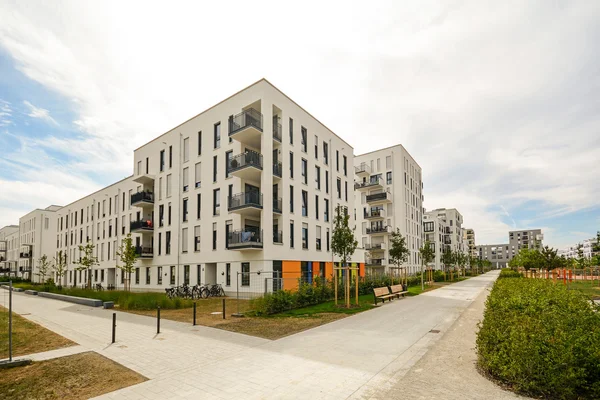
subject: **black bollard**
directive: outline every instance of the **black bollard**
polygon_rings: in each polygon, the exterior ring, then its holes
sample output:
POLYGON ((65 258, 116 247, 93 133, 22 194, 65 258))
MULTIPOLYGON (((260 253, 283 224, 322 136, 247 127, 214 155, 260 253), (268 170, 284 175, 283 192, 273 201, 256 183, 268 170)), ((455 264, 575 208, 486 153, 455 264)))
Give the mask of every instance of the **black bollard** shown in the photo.
POLYGON ((112 343, 115 343, 116 339, 116 313, 113 313, 112 324, 112 343))
POLYGON ((157 334, 161 333, 160 332, 160 306, 158 306, 157 309, 157 334))
POLYGON ((193 324, 195 327, 196 323, 196 319, 197 305, 195 301, 193 304, 193 324))
POLYGON ((222 310, 223 318, 224 319, 226 319, 226 303, 225 299, 222 299, 222 304, 223 312, 222 310))

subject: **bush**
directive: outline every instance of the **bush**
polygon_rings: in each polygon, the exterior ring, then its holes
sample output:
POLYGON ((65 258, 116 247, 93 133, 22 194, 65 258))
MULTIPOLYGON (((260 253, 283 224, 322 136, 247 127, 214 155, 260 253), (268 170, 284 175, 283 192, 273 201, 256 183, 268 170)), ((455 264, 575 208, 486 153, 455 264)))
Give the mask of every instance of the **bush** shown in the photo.
POLYGON ((500 273, 499 278, 522 278, 523 276, 522 274, 509 268, 503 268, 500 273))
POLYGON ((477 336, 478 363, 483 372, 522 393, 547 398, 567 399, 586 398, 600 398, 600 317, 598 307, 592 305, 582 293, 548 281, 535 279, 499 279, 495 284, 487 300, 484 318, 477 336))

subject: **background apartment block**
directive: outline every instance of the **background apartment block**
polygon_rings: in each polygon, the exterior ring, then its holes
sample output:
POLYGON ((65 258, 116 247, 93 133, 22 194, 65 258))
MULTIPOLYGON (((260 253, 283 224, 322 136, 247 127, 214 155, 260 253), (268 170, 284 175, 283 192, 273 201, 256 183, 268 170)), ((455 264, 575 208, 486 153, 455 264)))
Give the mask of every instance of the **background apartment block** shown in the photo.
POLYGON ((477 250, 477 258, 484 260, 489 260, 495 268, 502 268, 506 267, 508 262, 514 257, 509 244, 493 244, 491 245, 482 245, 476 246, 477 250))
POLYGON ((50 234, 56 231, 56 211, 62 207, 53 205, 43 209, 37 209, 32 211, 19 219, 19 249, 18 272, 22 277, 30 279, 35 282, 41 281, 37 269, 40 258, 45 254, 50 261, 54 255, 55 247, 50 234))
POLYGON ((477 257, 483 259, 491 261, 495 267, 500 268, 506 267, 508 262, 518 254, 521 249, 526 248, 543 248, 543 235, 541 229, 529 229, 525 230, 509 231, 509 243, 503 244, 483 245, 476 246, 477 250, 477 257))
POLYGON ((16 275, 18 268, 18 264, 19 256, 18 252, 19 248, 19 235, 18 237, 19 227, 16 225, 9 225, 0 229, 0 273, 7 274, 12 271, 16 275))
POLYGON ((597 238, 589 238, 591 239, 586 239, 582 242, 576 245, 570 246, 567 247, 558 251, 558 255, 574 259, 579 258, 579 250, 578 248, 580 244, 583 257, 589 259, 590 259, 599 253, 593 251, 594 247, 597 242, 597 238))
POLYGON ((469 228, 463 228, 463 243, 466 247, 467 254, 472 257, 476 257, 479 255, 478 254, 475 241, 475 233, 473 229, 469 228))
POLYGON ((463 216, 459 211, 453 208, 449 209, 441 208, 430 211, 425 211, 423 223, 425 240, 429 240, 435 249, 436 254, 435 259, 431 264, 436 269, 440 269, 444 266, 441 261, 441 257, 444 251, 449 250, 456 252, 467 253, 467 248, 463 239, 464 235, 462 226, 463 222, 463 216), (440 236, 440 230, 444 231, 440 236))
POLYGON ((420 257, 418 251, 421 245, 422 235, 422 216, 423 188, 421 168, 401 144, 391 147, 356 156, 354 162, 356 181, 354 185, 356 191, 354 201, 357 226, 355 233, 359 246, 365 249, 367 273, 380 273, 389 272, 389 253, 391 233, 398 229, 406 239, 410 254, 405 265, 413 271, 420 267, 420 257))

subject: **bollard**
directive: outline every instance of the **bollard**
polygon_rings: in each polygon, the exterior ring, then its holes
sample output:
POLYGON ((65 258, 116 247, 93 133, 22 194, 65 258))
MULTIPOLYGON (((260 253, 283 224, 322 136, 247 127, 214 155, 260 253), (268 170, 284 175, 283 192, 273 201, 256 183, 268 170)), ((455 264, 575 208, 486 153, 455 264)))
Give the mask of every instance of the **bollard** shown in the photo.
POLYGON ((158 306, 157 309, 157 334, 161 333, 160 332, 160 306, 158 306))
POLYGON ((226 306, 225 299, 222 299, 223 316, 223 319, 226 319, 226 306))
POLYGON ((116 340, 116 313, 113 313, 112 324, 112 343, 114 344, 116 340))
POLYGON ((195 301, 193 304, 193 324, 195 327, 196 323, 196 319, 197 305, 195 301))

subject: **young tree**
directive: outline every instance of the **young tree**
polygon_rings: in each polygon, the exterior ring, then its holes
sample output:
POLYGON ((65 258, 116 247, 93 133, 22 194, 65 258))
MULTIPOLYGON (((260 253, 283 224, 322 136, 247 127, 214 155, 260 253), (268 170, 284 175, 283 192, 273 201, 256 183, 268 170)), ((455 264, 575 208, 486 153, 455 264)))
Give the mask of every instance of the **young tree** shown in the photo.
POLYGON ((425 241, 423 245, 419 250, 420 255, 421 259, 421 289, 424 290, 424 265, 429 263, 433 261, 435 257, 435 251, 431 246, 429 241, 425 241))
POLYGON ((390 241, 389 257, 389 261, 397 267, 399 268, 403 263, 407 261, 410 252, 406 244, 406 238, 401 234, 399 229, 397 228, 395 232, 393 232, 390 241))
POLYGON ((78 266, 76 270, 80 270, 87 271, 87 288, 91 290, 91 276, 92 268, 99 265, 97 258, 93 256, 93 252, 95 247, 93 243, 89 242, 85 245, 78 245, 79 251, 84 254, 80 257, 79 261, 75 262, 78 266))
POLYGON ((51 262, 49 261, 47 255, 43 254, 38 261, 38 275, 40 278, 40 283, 45 283, 46 279, 45 278, 49 271, 51 266, 51 262))
POLYGON ((57 278, 57 285, 59 288, 62 287, 62 279, 66 273, 67 266, 66 259, 66 254, 61 249, 54 258, 53 269, 56 274, 57 278))
POLYGON ((117 254, 120 260, 121 264, 116 266, 121 270, 123 274, 127 274, 127 285, 126 290, 131 290, 131 275, 134 269, 135 263, 138 257, 135 246, 132 243, 132 238, 130 232, 122 241, 117 254))
MULTIPOLYGON (((334 229, 332 234, 331 247, 334 254, 340 256, 344 268, 354 253, 358 245, 353 232, 349 225, 349 216, 347 208, 340 205, 336 206, 336 215, 334 221, 334 229)), ((350 305, 350 287, 349 270, 347 270, 345 287, 346 295, 346 304, 348 308, 350 305)), ((335 274, 335 283, 337 286, 337 274, 335 274)))
POLYGON ((452 265, 454 262, 454 255, 453 251, 449 248, 445 248, 447 249, 442 253, 441 260, 441 261, 444 265, 444 275, 445 277, 446 270, 448 265, 452 265))
POLYGON ((557 254, 558 251, 548 246, 544 246, 540 252, 543 259, 544 265, 543 267, 549 270, 551 270, 559 267, 560 260, 557 254))
POLYGON ((577 246, 577 260, 576 258, 577 266, 580 268, 585 268, 586 264, 586 261, 583 250, 583 246, 580 242, 577 246))

